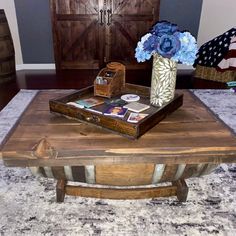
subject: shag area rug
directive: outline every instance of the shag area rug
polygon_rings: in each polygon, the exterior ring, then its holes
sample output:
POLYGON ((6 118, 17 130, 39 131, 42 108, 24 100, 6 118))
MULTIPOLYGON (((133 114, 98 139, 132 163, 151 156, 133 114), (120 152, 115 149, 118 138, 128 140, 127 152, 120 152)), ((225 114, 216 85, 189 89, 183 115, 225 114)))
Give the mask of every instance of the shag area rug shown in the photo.
MULTIPOLYGON (((143 200, 106 200, 67 196, 64 203, 55 203, 55 180, 33 177, 27 168, 6 168, 0 159, 0 236, 23 235, 48 235, 52 236, 69 235, 129 235, 172 235, 207 236, 211 235, 224 236, 236 236, 236 164, 223 164, 218 167, 215 172, 205 177, 188 179, 189 193, 187 202, 179 203, 175 197, 143 200)), ((236 132, 236 94, 225 90, 194 90, 195 94, 232 129, 236 132)), ((29 102, 36 95, 37 91, 27 90, 21 90, 11 102, 0 113, 0 143, 2 142, 29 102)))

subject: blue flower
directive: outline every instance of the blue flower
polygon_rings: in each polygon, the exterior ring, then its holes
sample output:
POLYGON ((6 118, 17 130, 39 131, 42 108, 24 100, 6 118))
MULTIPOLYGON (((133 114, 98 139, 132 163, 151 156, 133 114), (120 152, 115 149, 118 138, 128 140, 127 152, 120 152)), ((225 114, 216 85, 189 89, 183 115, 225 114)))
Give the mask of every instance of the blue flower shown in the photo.
POLYGON ((168 34, 171 35, 178 31, 178 26, 175 24, 173 24, 169 22, 165 21, 160 21, 162 22, 159 22, 155 25, 153 27, 151 31, 151 33, 152 33, 157 36, 160 37, 164 35, 164 34, 168 34))
POLYGON ((151 33, 148 33, 142 37, 140 41, 139 41, 135 50, 135 56, 138 62, 143 62, 150 59, 153 54, 157 53, 162 56, 183 64, 191 65, 194 63, 198 49, 197 48, 196 39, 188 32, 179 32, 177 25, 171 23, 166 21, 161 21, 163 22, 159 22, 152 28, 151 33))
POLYGON ((145 41, 143 45, 144 50, 149 51, 150 53, 154 51, 156 51, 157 48, 159 44, 159 38, 157 36, 153 35, 152 35, 148 38, 149 39, 145 41))
POLYGON ((150 59, 152 55, 151 52, 148 51, 144 49, 144 44, 152 35, 149 33, 145 35, 140 39, 142 40, 138 42, 137 47, 135 50, 135 58, 136 58, 138 62, 145 62, 143 61, 148 60, 150 59))
POLYGON ((159 41, 159 44, 157 48, 157 52, 164 57, 170 58, 175 55, 175 54, 180 48, 180 41, 177 36, 177 34, 170 35, 166 34, 164 35, 162 35, 159 41))
POLYGON ((198 50, 196 40, 189 32, 182 32, 184 33, 179 33, 179 39, 181 43, 181 46, 179 50, 171 59, 177 62, 181 62, 181 63, 189 65, 193 65, 194 61, 195 61, 196 55, 198 50))
POLYGON ((135 50, 135 58, 136 58, 138 62, 143 62, 150 59, 152 55, 152 54, 147 51, 144 51, 142 47, 137 47, 135 50))

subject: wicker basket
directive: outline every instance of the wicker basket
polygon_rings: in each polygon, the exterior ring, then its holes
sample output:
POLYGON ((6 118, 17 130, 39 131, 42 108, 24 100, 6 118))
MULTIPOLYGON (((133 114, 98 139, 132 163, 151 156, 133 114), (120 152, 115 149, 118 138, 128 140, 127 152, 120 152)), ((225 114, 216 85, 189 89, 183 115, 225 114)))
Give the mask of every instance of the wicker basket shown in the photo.
POLYGON ((224 72, 220 72, 216 70, 216 69, 212 67, 208 67, 197 65, 196 68, 195 73, 195 77, 201 78, 202 79, 215 81, 224 83, 227 82, 236 80, 236 71, 234 71, 228 70, 224 72))

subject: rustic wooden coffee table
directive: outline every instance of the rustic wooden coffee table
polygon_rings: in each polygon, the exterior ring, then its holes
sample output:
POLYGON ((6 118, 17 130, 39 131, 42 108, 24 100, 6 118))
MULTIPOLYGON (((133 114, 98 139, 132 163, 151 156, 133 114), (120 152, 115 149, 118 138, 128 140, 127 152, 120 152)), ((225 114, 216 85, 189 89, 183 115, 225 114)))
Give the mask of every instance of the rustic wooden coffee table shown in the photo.
POLYGON ((181 201, 186 201, 188 190, 185 179, 191 177, 196 177, 208 173, 220 163, 231 163, 236 161, 236 138, 229 128, 218 119, 194 96, 188 91, 181 91, 184 95, 184 105, 136 140, 131 140, 95 126, 52 114, 49 111, 49 100, 71 93, 71 91, 53 90, 40 91, 36 97, 31 103, 16 125, 1 151, 5 165, 9 166, 30 167, 35 174, 54 178, 58 180, 56 189, 58 202, 64 201, 65 194, 89 197, 120 199, 129 199, 150 198, 168 196, 176 196, 181 201), (172 182, 167 186, 156 186, 162 182, 172 182), (75 185, 76 182, 83 182, 88 184, 79 185, 75 185))

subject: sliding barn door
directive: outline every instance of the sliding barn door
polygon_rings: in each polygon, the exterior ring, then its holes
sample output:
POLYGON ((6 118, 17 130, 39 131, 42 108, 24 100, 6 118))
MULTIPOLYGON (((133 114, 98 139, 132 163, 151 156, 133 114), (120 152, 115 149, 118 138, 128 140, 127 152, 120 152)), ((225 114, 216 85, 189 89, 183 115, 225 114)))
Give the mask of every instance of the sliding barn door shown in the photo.
POLYGON ((160 1, 158 0, 109 0, 107 6, 107 42, 105 52, 106 50, 106 58, 110 61, 119 61, 125 64, 127 68, 133 69, 137 69, 142 68, 148 65, 144 63, 138 64, 134 56, 135 49, 138 41, 140 40, 141 36, 148 32, 151 26, 158 21, 159 17, 159 13, 160 1))
POLYGON ((125 64, 127 69, 135 69, 147 67, 145 63, 137 63, 134 57, 135 48, 142 35, 148 32, 150 28, 159 18, 159 0, 51 0, 51 5, 53 32, 55 61, 57 69, 97 69, 102 67, 107 63, 111 61, 117 61, 125 64))
POLYGON ((51 7, 53 28, 54 50, 56 66, 57 69, 98 69, 101 65, 104 55, 104 35, 105 29, 103 23, 103 15, 100 11, 102 8, 103 0, 51 0, 51 7))

